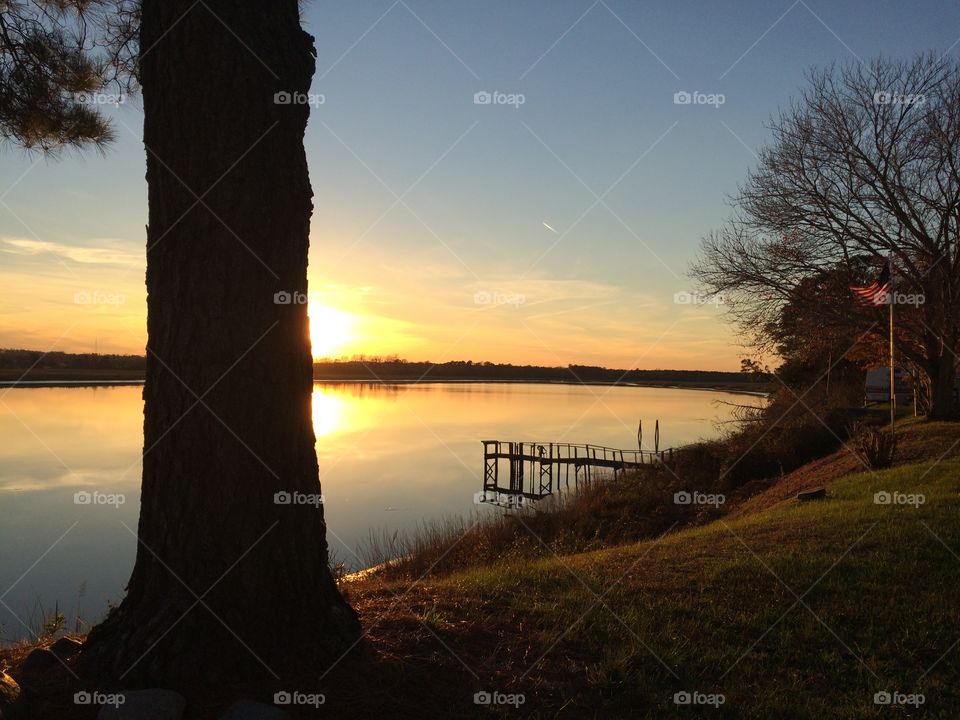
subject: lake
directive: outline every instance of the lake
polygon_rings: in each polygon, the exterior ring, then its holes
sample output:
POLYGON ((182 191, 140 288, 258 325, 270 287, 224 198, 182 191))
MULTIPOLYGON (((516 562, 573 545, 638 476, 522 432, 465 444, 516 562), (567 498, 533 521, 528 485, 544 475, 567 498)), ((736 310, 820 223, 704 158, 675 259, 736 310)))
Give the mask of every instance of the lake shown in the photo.
MULTIPOLYGON (((406 531, 422 522, 454 515, 503 510, 474 504, 474 494, 482 488, 482 439, 588 443, 628 449, 635 448, 638 419, 644 421, 644 449, 652 449, 654 420, 661 420, 660 448, 672 447, 719 434, 717 423, 731 418, 730 402, 755 404, 761 401, 749 396, 686 389, 536 384, 439 383, 414 385, 316 384, 313 397, 313 416, 331 555, 354 569, 362 567, 362 548, 371 530, 406 531)), ((40 618, 40 607, 95 621, 106 611, 108 601, 119 602, 134 561, 140 485, 142 437, 141 387, 18 388, 0 391, 0 635, 7 640, 25 637, 40 618), (76 504, 75 494, 97 492, 115 496, 112 505, 76 504)))

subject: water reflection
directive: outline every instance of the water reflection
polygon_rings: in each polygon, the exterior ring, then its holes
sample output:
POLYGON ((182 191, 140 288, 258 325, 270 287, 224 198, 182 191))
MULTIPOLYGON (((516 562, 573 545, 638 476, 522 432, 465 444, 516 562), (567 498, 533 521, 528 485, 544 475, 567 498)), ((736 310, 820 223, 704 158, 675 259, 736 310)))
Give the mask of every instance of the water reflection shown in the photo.
POLYGON ((345 410, 348 404, 340 397, 332 393, 315 390, 312 401, 312 420, 315 434, 318 439, 331 434, 346 425, 345 410))

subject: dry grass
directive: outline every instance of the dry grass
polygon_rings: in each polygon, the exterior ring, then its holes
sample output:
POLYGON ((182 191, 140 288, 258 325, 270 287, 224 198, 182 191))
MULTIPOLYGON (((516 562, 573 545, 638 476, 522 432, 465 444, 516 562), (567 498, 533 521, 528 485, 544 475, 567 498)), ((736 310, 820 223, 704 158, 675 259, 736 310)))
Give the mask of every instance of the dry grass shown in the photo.
POLYGON ((487 518, 453 519, 421 526, 415 533, 372 536, 364 559, 381 579, 414 579, 426 576, 441 576, 463 569, 498 563, 537 559, 555 554, 570 554, 614 546, 658 535, 669 529, 704 522, 721 514, 712 508, 675 504, 673 494, 680 490, 702 490, 706 488, 693 487, 668 469, 652 468, 613 479, 597 480, 574 491, 539 501, 520 511, 504 512, 487 518))

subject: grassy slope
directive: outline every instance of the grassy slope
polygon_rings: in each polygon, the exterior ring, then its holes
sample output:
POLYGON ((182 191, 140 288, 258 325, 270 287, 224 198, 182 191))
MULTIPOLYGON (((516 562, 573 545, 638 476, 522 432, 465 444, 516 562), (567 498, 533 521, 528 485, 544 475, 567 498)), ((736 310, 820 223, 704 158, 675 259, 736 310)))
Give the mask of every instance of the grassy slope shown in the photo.
MULTIPOLYGON (((880 690, 925 693, 926 702, 919 714, 928 717, 960 718, 960 618, 953 595, 960 577, 960 459, 952 458, 845 476, 829 485, 830 499, 806 504, 786 502, 659 539, 585 554, 481 568, 413 586, 361 584, 350 593, 371 632, 374 647, 406 663, 413 678, 422 658, 430 655, 437 678, 449 675, 449 684, 524 693, 527 699, 519 714, 531 717, 701 717, 717 712, 673 705, 672 694, 679 690, 724 693, 723 717, 858 718, 918 715, 916 710, 874 706, 873 694, 880 690), (924 493, 926 501, 920 508, 875 505, 872 494, 880 490, 924 493)), ((936 426, 915 427, 915 441, 936 438, 936 426)))

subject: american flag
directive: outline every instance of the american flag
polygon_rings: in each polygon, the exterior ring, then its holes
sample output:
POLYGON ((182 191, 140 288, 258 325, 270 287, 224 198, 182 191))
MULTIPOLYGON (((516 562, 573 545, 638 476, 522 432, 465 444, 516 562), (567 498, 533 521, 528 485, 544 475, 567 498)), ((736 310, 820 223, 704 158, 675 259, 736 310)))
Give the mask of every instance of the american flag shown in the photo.
POLYGON ((889 260, 884 265, 877 279, 869 285, 864 287, 849 286, 858 300, 864 305, 877 307, 886 305, 890 303, 891 279, 889 260))

